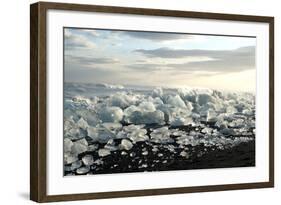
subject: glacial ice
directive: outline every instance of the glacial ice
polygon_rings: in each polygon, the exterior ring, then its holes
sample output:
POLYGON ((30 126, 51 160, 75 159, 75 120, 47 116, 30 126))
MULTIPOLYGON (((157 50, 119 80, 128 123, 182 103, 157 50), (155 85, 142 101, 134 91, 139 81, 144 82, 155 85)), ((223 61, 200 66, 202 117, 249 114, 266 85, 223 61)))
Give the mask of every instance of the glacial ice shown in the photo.
POLYGON ((134 146, 138 146, 138 142, 145 142, 145 144, 152 146, 150 150, 142 150, 140 153, 145 156, 150 152, 155 153, 160 157, 163 155, 160 150, 165 149, 174 154, 176 149, 181 149, 178 153, 180 156, 188 158, 189 156, 188 146, 196 146, 202 144, 207 147, 215 146, 219 149, 223 149, 228 146, 234 146, 240 143, 249 141, 254 139, 255 131, 255 95, 247 93, 240 93, 222 92, 208 89, 204 90, 196 89, 174 89, 157 88, 153 90, 145 91, 129 91, 125 87, 121 92, 100 96, 88 97, 78 96, 65 100, 64 123, 64 164, 70 169, 76 170, 81 167, 81 171, 87 167, 97 163, 103 163, 103 161, 94 161, 94 157, 87 152, 97 153, 100 157, 108 156, 118 150, 123 154, 127 154, 134 157, 137 153, 132 151, 134 146), (87 154, 83 156, 80 155, 86 152, 87 154))

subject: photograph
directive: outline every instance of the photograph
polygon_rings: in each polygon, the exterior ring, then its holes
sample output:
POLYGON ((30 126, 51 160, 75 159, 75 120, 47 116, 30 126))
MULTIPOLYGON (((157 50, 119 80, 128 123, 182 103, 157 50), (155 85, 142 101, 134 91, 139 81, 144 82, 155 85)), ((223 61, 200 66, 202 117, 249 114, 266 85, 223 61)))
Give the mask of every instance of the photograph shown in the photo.
POLYGON ((63 125, 64 155, 63 164, 64 176, 107 174, 137 172, 167 171, 220 168, 247 167, 255 167, 255 115, 256 73, 255 60, 256 36, 236 36, 148 31, 140 31, 63 27, 63 56, 64 60, 63 99, 63 125))

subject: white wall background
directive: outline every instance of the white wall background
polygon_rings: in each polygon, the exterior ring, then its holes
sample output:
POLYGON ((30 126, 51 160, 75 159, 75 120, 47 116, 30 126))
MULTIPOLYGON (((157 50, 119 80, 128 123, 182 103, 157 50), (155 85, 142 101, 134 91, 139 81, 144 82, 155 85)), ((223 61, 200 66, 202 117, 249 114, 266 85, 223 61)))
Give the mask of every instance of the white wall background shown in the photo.
MULTIPOLYGON (((29 196, 29 4, 36 1, 18 0, 1 1, 0 14, 1 29, 0 36, 0 47, 1 51, 0 70, 0 140, 0 204, 18 204, 22 205, 34 203, 28 200, 29 196)), ((163 196, 146 197, 115 199, 110 199, 94 201, 65 202, 59 204, 90 204, 94 203, 98 205, 119 204, 127 205, 132 204, 146 204, 150 203, 161 204, 174 204, 182 202, 188 204, 203 204, 203 203, 220 205, 245 204, 272 204, 280 199, 281 192, 280 165, 281 150, 280 146, 280 117, 281 113, 279 104, 281 99, 279 89, 281 85, 280 76, 280 53, 281 15, 279 1, 275 0, 253 0, 249 1, 243 0, 146 0, 79 0, 69 1, 63 0, 59 0, 62 2, 69 2, 108 5, 182 10, 229 13, 256 15, 266 15, 275 16, 275 100, 275 128, 276 184, 276 188, 271 189, 247 190, 203 193, 163 196)))

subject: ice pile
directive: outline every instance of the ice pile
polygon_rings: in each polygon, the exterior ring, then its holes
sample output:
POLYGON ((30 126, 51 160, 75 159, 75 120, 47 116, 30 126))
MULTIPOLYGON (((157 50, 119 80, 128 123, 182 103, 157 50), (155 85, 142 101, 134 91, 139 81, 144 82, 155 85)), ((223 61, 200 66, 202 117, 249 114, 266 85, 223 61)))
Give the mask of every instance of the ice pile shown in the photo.
MULTIPOLYGON (((254 140, 255 120, 255 96, 250 93, 244 93, 222 92, 208 89, 204 90, 192 89, 167 89, 157 88, 149 91, 129 90, 122 87, 123 92, 117 91, 107 95, 102 95, 91 97, 76 96, 65 99, 64 120, 64 163, 69 170, 76 170, 76 174, 81 174, 88 173, 93 165, 98 163, 102 165, 102 161, 96 161, 120 151, 120 154, 125 155, 140 143, 147 143, 151 148, 152 152, 157 152, 161 146, 175 153, 177 149, 182 149, 177 155, 188 158, 190 154, 184 148, 187 146, 196 146, 203 145, 207 147, 215 147, 222 149, 235 146, 241 143, 254 140), (90 154, 86 153, 94 153, 100 158, 95 158, 90 154)), ((149 154, 149 150, 143 150, 141 153, 145 156, 149 154)), ((108 86, 103 85, 99 86, 108 88, 108 86)), ((117 89, 121 89, 121 87, 113 87, 117 89)))

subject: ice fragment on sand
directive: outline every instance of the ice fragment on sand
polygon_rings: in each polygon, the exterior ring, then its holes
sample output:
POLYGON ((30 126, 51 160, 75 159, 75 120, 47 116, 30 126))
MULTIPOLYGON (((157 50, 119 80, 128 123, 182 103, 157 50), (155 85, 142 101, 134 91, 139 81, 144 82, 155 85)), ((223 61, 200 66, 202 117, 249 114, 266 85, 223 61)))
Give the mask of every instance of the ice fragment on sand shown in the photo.
POLYGON ((84 138, 80 140, 74 142, 72 147, 71 148, 71 152, 76 155, 80 154, 81 153, 86 152, 88 148, 88 144, 86 140, 84 138))
POLYGON ((100 149, 98 150, 98 154, 100 157, 104 157, 107 156, 111 154, 110 150, 108 149, 102 148, 104 149, 100 149))
POLYGON ((64 152, 70 152, 73 145, 73 143, 69 138, 65 138, 64 141, 64 152))
POLYGON ((85 174, 89 172, 90 171, 90 167, 88 166, 84 167, 81 167, 76 170, 76 173, 79 174, 85 174))
POLYGON ((75 170, 80 167, 82 166, 82 162, 79 160, 80 161, 76 161, 71 164, 71 170, 75 170))
POLYGON ((64 153, 64 164, 69 164, 74 162, 78 160, 77 156, 72 154, 73 153, 68 152, 66 153, 64 153))
POLYGON ((86 165, 92 165, 94 162, 93 156, 91 155, 86 155, 82 158, 82 162, 86 165))
POLYGON ((180 154, 180 156, 187 158, 189 158, 189 154, 185 151, 182 151, 180 154))
POLYGON ((133 146, 133 145, 130 140, 124 139, 123 138, 120 145, 121 149, 130 150, 133 146))

